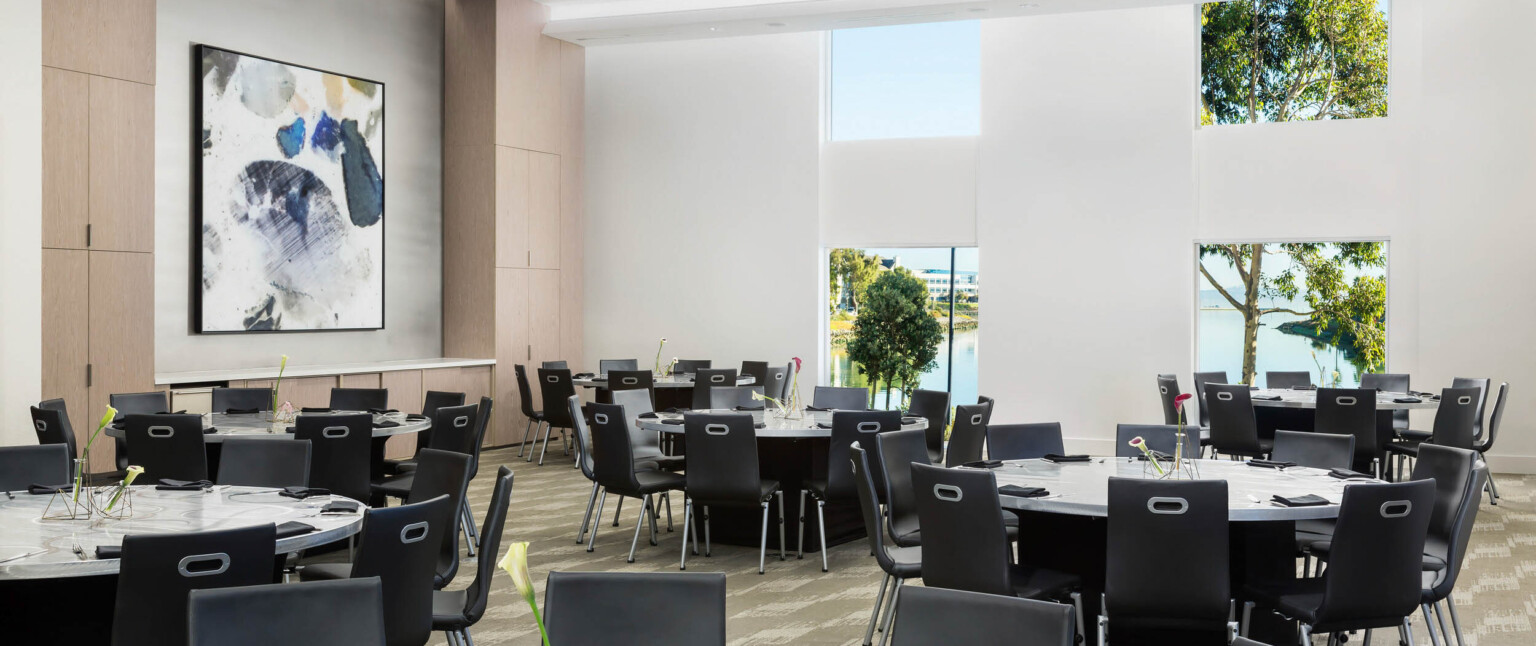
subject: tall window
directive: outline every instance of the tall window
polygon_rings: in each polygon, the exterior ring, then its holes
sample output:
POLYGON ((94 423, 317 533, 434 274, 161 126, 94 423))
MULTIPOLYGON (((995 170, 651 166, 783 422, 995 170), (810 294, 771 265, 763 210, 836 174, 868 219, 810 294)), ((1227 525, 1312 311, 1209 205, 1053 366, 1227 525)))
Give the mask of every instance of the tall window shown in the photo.
POLYGON ((958 21, 840 30, 832 33, 831 78, 831 140, 848 140, 978 135, 980 131, 980 27, 978 21, 958 21))
POLYGON ((1229 381, 1263 386, 1268 371, 1307 371, 1316 386, 1357 385, 1362 373, 1385 371, 1387 242, 1304 243, 1203 244, 1197 247, 1200 274, 1198 300, 1198 362, 1201 371, 1226 371, 1229 381))
POLYGON ((1201 6, 1202 96, 1201 125, 1386 117, 1388 109, 1388 44, 1389 0, 1234 0, 1201 6))
POLYGON ((839 248, 829 250, 829 384, 870 388, 872 405, 877 408, 903 408, 909 392, 918 388, 951 392, 951 404, 976 402, 977 395, 977 354, 979 343, 979 285, 977 248, 938 248, 872 249, 839 248))

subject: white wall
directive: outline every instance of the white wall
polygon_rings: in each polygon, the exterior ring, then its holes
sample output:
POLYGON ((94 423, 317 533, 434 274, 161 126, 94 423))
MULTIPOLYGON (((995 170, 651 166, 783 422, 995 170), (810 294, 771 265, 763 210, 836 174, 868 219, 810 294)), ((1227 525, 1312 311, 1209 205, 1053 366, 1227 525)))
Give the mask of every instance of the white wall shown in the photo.
MULTIPOLYGON (((792 355, 806 359, 805 375, 818 375, 820 284, 817 209, 821 34, 797 34, 590 48, 586 60, 587 217, 585 263, 586 357, 639 358, 643 366, 652 362, 659 337, 670 338, 665 357, 713 359, 719 367, 737 366, 741 360, 787 361, 792 355)), ((814 380, 801 379, 806 398, 814 380)))
POLYGON ((943 137, 829 142, 822 147, 820 166, 821 243, 827 247, 976 246, 977 137, 943 137))
POLYGON ((159 0, 156 103, 156 371, 165 372, 272 365, 280 354, 289 354, 298 365, 434 357, 441 356, 441 127, 443 0, 327 0, 159 0), (194 156, 192 118, 193 46, 202 43, 380 81, 386 85, 386 149, 383 169, 386 189, 386 328, 381 331, 224 335, 199 335, 192 332, 191 315, 195 245, 191 199, 194 156))
POLYGON ((39 0, 0 0, 0 83, 0 257, 5 261, 5 279, 0 282, 0 445, 36 443, 27 409, 39 400, 41 381, 41 146, 41 6, 39 0))

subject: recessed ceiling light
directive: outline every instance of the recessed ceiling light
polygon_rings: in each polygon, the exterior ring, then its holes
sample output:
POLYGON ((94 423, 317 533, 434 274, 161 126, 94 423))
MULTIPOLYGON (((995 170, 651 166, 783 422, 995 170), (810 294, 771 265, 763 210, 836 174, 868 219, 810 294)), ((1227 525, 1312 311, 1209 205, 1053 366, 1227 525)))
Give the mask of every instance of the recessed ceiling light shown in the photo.
POLYGON ((719 31, 717 27, 711 26, 712 27, 708 27, 708 31, 713 32, 719 31))

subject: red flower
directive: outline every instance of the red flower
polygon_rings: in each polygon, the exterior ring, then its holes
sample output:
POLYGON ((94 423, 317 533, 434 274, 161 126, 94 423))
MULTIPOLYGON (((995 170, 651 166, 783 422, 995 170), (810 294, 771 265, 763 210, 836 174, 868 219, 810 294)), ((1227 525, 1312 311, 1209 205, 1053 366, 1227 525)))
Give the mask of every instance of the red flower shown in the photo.
POLYGON ((1184 402, 1192 398, 1194 396, 1190 393, 1184 393, 1176 396, 1174 403, 1177 409, 1182 409, 1184 402))
POLYGON ((792 359, 795 364, 796 369, 797 373, 800 371, 802 362, 801 358, 797 357, 792 357, 792 359))

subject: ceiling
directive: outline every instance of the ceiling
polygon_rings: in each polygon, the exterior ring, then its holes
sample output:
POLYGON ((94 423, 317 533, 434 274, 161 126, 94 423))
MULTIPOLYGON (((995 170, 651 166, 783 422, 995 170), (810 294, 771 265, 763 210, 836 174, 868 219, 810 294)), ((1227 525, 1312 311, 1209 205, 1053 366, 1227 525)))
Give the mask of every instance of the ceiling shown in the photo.
POLYGON ((792 32, 815 31, 898 24, 1022 16, 1160 6, 1201 4, 1198 0, 800 0, 542 0, 549 8, 549 20, 544 33, 553 37, 586 46, 792 32))

